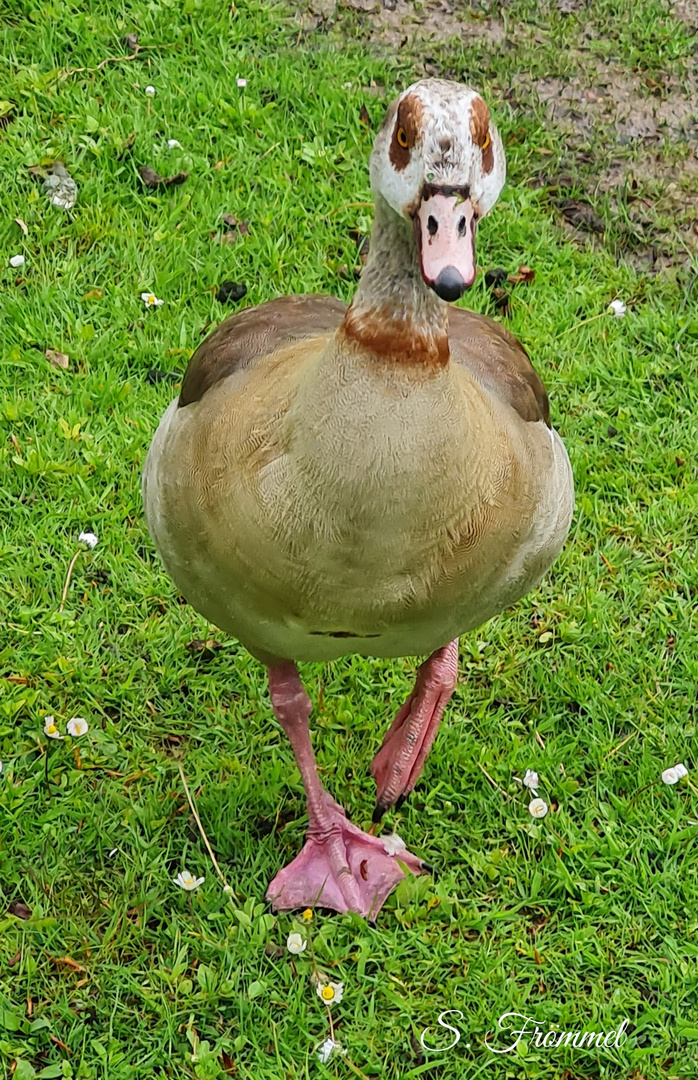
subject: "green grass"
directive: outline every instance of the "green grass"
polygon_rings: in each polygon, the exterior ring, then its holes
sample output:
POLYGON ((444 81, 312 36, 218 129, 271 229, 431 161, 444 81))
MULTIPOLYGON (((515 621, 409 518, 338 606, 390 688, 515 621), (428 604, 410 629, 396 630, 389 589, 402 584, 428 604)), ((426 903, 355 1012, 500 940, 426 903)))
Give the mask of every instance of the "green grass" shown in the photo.
MULTIPOLYGON (((227 314, 212 291, 225 278, 247 283, 251 305, 283 293, 318 290, 350 298, 359 256, 350 229, 367 230, 371 213, 366 163, 372 136, 358 116, 365 103, 375 129, 385 106, 365 89, 374 82, 390 96, 418 71, 418 58, 381 56, 343 38, 341 26, 301 36, 288 9, 268 3, 241 4, 234 19, 214 1, 63 3, 10 5, 2 31, 0 98, 14 103, 15 120, 0 134, 0 486, 3 624, 0 639, 0 889, 3 912, 21 899, 33 912, 29 921, 0 914, 0 1075, 116 1080, 193 1076, 252 1080, 357 1075, 341 1056, 321 1067, 313 1050, 328 1035, 328 1018, 310 983, 309 956, 270 955, 297 923, 293 916, 270 917, 262 903, 267 881, 302 844, 305 805, 299 775, 269 705, 263 670, 231 639, 209 657, 186 646, 217 633, 177 598, 146 536, 138 482, 149 440, 176 386, 147 380, 150 369, 180 374, 207 327, 227 314), (70 213, 51 208, 27 166, 58 156, 79 184, 79 201, 70 213), (181 763, 234 898, 225 897, 189 812, 177 767, 181 763), (91 731, 80 740, 48 743, 41 732, 46 714, 87 717, 91 731), (142 188, 136 167, 148 164, 163 172, 190 171, 185 186, 154 194, 142 188), (124 53, 118 39, 134 29, 152 50, 95 72, 66 73, 124 53), (231 247, 211 241, 223 211, 249 222, 250 234, 231 247), (80 530, 96 530, 100 545, 78 557, 64 610, 60 598, 80 530), (207 880, 190 898, 171 882, 184 865, 207 880), (52 369, 44 350, 69 353, 70 371, 52 369), (166 303, 146 313, 139 294, 148 288, 166 303), (28 259, 22 271, 9 270, 8 257, 22 251, 28 259)), ((535 282, 513 290, 510 326, 530 350, 551 394, 554 420, 568 446, 577 483, 577 510, 567 547, 539 589, 462 642, 461 679, 417 794, 388 821, 439 873, 398 888, 373 929, 358 918, 320 915, 312 925, 317 963, 347 986, 334 1015, 337 1036, 364 1077, 685 1078, 698 1072, 698 908, 696 787, 661 785, 661 769, 680 761, 696 766, 696 572, 698 297, 684 272, 644 278, 618 259, 609 208, 605 244, 572 243, 545 194, 527 184, 542 145, 563 161, 567 144, 536 107, 514 111, 503 98, 509 72, 532 65, 537 46, 523 41, 497 53, 439 46, 435 63, 486 88, 509 149, 510 183, 479 237, 480 266, 535 267, 535 282), (513 1010, 565 1029, 612 1029, 629 1016, 632 1036, 621 1050, 607 1055, 523 1047, 513 1055, 493 1056, 482 1044, 502 1013, 513 1010), (448 1008, 463 1011, 461 1044, 422 1063, 410 1039, 448 1008), (536 824, 514 779, 535 767, 553 812, 536 824), (624 321, 600 314, 616 295, 631 307, 624 321)), ((370 821, 374 788, 367 768, 393 713, 409 691, 417 662, 351 659, 302 671, 317 709, 313 737, 326 784, 360 824, 370 821)), ((664 4, 596 1, 588 15, 597 27, 615 27, 621 62, 681 71, 692 42, 664 4)), ((518 2, 507 18, 546 24, 545 55, 560 57, 580 19, 518 2)), ((492 301, 479 278, 467 303, 492 314, 492 301)))

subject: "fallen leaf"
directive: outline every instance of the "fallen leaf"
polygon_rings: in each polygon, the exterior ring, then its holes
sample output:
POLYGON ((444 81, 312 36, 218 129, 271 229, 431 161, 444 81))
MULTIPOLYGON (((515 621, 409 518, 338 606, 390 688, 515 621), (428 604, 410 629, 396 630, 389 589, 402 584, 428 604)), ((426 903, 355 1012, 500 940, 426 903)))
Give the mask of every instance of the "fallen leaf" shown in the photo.
POLYGON ((508 317, 510 314, 509 295, 506 289, 498 287, 492 289, 492 294, 494 298, 496 310, 501 313, 503 317, 508 317))
POLYGON ((237 1070, 235 1063, 227 1052, 223 1051, 221 1055, 221 1064, 223 1071, 232 1076, 237 1070))
POLYGON ((14 967, 20 962, 22 955, 21 948, 16 953, 8 962, 8 967, 14 967))
POLYGON ((29 236, 28 235, 28 228, 25 222, 20 218, 16 218, 13 220, 17 223, 25 237, 29 236))
POLYGON ((278 959, 284 956, 287 950, 282 946, 267 942, 264 947, 264 951, 267 956, 271 958, 278 959))
POLYGON ((240 301, 247 294, 247 287, 243 284, 230 281, 224 281, 218 287, 216 297, 220 303, 234 303, 240 301))
POLYGON ((69 370, 69 356, 66 354, 56 350, 51 349, 47 349, 45 353, 46 357, 54 368, 59 368, 65 370, 69 370))
POLYGON ((72 1057, 72 1052, 69 1048, 61 1039, 54 1035, 49 1033, 49 1039, 65 1053, 72 1057))
POLYGON ((589 204, 580 200, 568 199, 558 200, 556 204, 567 221, 574 226, 602 234, 605 230, 604 221, 600 218, 589 204))
POLYGON ((24 920, 29 920, 32 915, 30 908, 25 903, 20 900, 11 902, 8 913, 24 920))
POLYGON ((513 284, 524 283, 531 283, 535 277, 535 271, 529 267, 522 264, 519 268, 517 273, 508 275, 508 281, 513 284))
POLYGON ((27 167, 27 172, 32 176, 36 178, 45 178, 47 174, 45 167, 39 164, 35 164, 27 167))
POLYGON ((230 231, 225 236, 221 236, 221 242, 234 243, 238 236, 242 236, 249 235, 249 227, 247 221, 240 221, 231 214, 225 213, 221 215, 221 220, 228 226, 230 231))
POLYGON ((194 639, 188 643, 185 647, 188 652, 200 654, 203 659, 211 659, 218 650, 222 647, 220 642, 210 638, 206 640, 200 639, 194 639))
POLYGON ((83 299, 88 300, 97 300, 102 298, 103 294, 100 289, 95 288, 91 290, 84 294, 83 299))
POLYGON ((64 965, 76 971, 84 974, 86 970, 82 965, 68 956, 58 958, 56 957, 49 957, 55 965, 64 965))
POLYGON ((372 126, 369 114, 365 104, 362 104, 360 109, 359 116, 360 122, 364 124, 368 127, 372 126))
POLYGON ((72 209, 76 202, 78 192, 77 185, 72 177, 62 162, 54 162, 49 170, 49 174, 43 183, 43 188, 51 204, 61 209, 72 209))
POLYGON ((138 33, 131 33, 126 35, 122 39, 122 43, 128 52, 133 52, 138 44, 138 33))
POLYGON ((145 186, 152 189, 163 187, 178 186, 184 183, 188 178, 188 172, 181 172, 165 178, 148 166, 141 166, 138 171, 145 186))

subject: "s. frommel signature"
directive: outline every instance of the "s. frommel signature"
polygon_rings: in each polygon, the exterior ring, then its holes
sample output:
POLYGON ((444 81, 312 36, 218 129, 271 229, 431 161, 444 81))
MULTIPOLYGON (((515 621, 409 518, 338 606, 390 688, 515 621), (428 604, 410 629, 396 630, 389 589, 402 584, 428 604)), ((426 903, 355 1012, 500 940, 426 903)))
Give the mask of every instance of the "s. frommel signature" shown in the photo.
MULTIPOLYGON (((506 1030, 508 1037, 514 1037, 514 1041, 501 1049, 493 1046, 487 1041, 492 1033, 488 1032, 483 1043, 489 1051, 496 1054, 504 1054, 514 1052, 522 1038, 526 1037, 532 1046, 549 1050, 554 1050, 568 1046, 578 1050, 616 1049, 621 1047, 627 1039, 625 1029, 630 1022, 629 1018, 625 1018, 617 1029, 608 1032, 600 1031, 559 1031, 559 1025, 544 1025, 532 1018, 516 1012, 508 1012, 499 1017, 498 1024, 500 1031, 506 1030), (514 1029, 514 1025, 518 1020, 522 1021, 521 1026, 514 1029)), ((446 1022, 444 1018, 454 1016, 465 1020, 464 1014, 459 1010, 445 1010, 439 1015, 437 1022, 440 1027, 452 1033, 454 1039, 446 1046, 432 1046, 425 1040, 431 1039, 429 1027, 423 1030, 419 1040, 423 1048, 431 1052, 445 1052, 454 1048, 461 1040, 461 1031, 452 1024, 446 1022)), ((470 1044, 466 1044, 466 1048, 470 1048, 470 1044)))

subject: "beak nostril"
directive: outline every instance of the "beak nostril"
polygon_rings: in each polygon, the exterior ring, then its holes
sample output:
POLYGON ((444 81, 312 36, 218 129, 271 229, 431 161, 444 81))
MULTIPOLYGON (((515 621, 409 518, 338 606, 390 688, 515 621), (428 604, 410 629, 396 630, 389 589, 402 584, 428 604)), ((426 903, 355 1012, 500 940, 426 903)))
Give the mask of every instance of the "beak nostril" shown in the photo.
POLYGON ((458 226, 458 231, 461 236, 465 235, 466 229, 466 219, 463 215, 460 219, 458 226))
POLYGON ((429 231, 430 236, 434 236, 438 230, 438 223, 433 215, 429 215, 427 223, 428 233, 429 231))

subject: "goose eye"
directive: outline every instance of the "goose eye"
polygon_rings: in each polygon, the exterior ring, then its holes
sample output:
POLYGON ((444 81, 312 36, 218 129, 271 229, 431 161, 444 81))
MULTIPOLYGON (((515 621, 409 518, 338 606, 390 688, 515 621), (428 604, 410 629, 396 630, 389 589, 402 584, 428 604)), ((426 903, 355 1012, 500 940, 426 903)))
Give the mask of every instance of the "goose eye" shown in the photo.
POLYGON ((490 135, 488 131, 482 144, 481 148, 483 151, 485 150, 489 147, 490 143, 490 135))
POLYGON ((399 127, 397 131, 397 141, 399 145, 403 148, 408 148, 408 139, 406 131, 403 127, 399 127))

